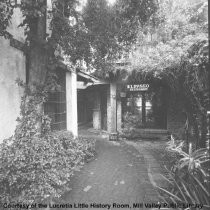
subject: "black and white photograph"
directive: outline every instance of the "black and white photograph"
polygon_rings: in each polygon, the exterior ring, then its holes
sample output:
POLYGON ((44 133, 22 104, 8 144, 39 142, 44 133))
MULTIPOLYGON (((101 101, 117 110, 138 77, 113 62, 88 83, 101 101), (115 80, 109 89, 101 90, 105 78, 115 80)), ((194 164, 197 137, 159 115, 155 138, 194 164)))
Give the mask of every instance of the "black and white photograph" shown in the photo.
POLYGON ((208 0, 0 0, 0 210, 148 210, 210 210, 210 88, 208 0))

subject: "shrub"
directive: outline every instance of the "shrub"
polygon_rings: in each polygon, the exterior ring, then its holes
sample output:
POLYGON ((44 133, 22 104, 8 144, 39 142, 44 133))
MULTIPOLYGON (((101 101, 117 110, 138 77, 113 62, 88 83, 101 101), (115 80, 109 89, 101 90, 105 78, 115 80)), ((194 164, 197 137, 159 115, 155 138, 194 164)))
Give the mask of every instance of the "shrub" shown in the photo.
POLYGON ((50 131, 50 119, 40 111, 40 108, 47 96, 46 90, 35 86, 31 89, 29 88, 25 88, 25 94, 22 99, 21 108, 21 116, 18 120, 18 124, 14 136, 4 141, 0 146, 0 203, 7 202, 7 203, 16 202, 26 203, 31 202, 41 202, 48 197, 59 197, 64 191, 68 190, 67 182, 70 180, 71 175, 83 165, 85 158, 93 156, 94 146, 94 142, 88 139, 74 138, 70 132, 59 132, 55 133, 50 131))
POLYGON ((136 128, 141 124, 139 116, 135 115, 131 114, 133 113, 127 112, 124 116, 124 121, 123 125, 122 136, 128 138, 132 138, 130 139, 138 137, 138 135, 136 133, 136 128))
POLYGON ((138 127, 141 122, 140 123, 140 119, 138 115, 130 113, 131 112, 127 112, 124 116, 124 126, 127 127, 138 127))
POLYGON ((72 134, 68 132, 62 133, 51 133, 44 137, 35 136, 29 139, 27 138, 23 138, 19 141, 12 139, 5 140, 0 149, 0 187, 1 202, 12 202, 41 201, 50 196, 55 197, 59 197, 64 191, 68 190, 67 183, 70 179, 71 175, 82 166, 86 158, 93 156, 94 147, 94 143, 92 140, 77 138, 73 138, 72 134), (8 143, 12 140, 11 144, 8 143))
POLYGON ((165 177, 169 184, 169 188, 165 189, 158 187, 167 197, 165 201, 168 203, 171 202, 175 203, 196 204, 204 204, 204 209, 208 209, 210 206, 209 195, 210 197, 209 186, 210 181, 209 178, 209 173, 208 164, 210 160, 209 151, 208 149, 200 149, 193 151, 191 143, 190 144, 188 153, 183 151, 183 142, 176 143, 173 138, 172 138, 168 146, 168 150, 176 154, 179 159, 174 167, 169 172, 169 177, 167 178, 165 177))
POLYGON ((55 137, 56 137, 61 141, 64 148, 71 148, 76 146, 79 149, 77 150, 81 150, 82 152, 83 159, 87 160, 88 159, 94 156, 95 150, 95 141, 92 139, 83 137, 73 138, 73 136, 71 132, 67 131, 58 131, 53 133, 55 137))

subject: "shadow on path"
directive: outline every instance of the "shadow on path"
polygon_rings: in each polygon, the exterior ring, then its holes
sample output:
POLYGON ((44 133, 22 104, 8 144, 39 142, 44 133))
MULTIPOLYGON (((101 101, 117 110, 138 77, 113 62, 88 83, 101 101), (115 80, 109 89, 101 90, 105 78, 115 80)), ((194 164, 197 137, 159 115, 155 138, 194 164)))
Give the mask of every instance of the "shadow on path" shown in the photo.
POLYGON ((144 156, 135 149, 133 145, 126 144, 124 141, 112 142, 107 140, 106 135, 102 139, 101 135, 86 132, 87 136, 92 137, 96 139, 96 150, 97 154, 94 160, 88 163, 78 172, 72 177, 70 184, 72 190, 63 196, 63 200, 67 203, 75 204, 78 205, 70 209, 109 209, 107 208, 99 207, 91 208, 91 203, 102 204, 110 204, 112 209, 145 209, 141 207, 137 208, 132 207, 134 203, 151 202, 158 202, 158 196, 148 176, 147 164, 145 162, 144 156), (78 203, 82 204, 83 203, 89 205, 84 208, 79 208, 78 203), (117 204, 114 208, 115 203, 121 205, 125 205, 118 208, 117 204), (130 208, 126 208, 128 203, 130 208))

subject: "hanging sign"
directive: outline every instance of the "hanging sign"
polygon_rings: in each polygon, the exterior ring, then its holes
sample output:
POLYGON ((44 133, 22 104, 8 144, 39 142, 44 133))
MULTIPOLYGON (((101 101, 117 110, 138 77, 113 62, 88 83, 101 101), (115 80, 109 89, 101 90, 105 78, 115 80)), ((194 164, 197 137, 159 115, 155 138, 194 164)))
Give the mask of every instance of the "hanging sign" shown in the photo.
POLYGON ((147 91, 149 87, 149 84, 129 84, 126 86, 127 90, 128 91, 132 91, 130 92, 139 91, 147 91))

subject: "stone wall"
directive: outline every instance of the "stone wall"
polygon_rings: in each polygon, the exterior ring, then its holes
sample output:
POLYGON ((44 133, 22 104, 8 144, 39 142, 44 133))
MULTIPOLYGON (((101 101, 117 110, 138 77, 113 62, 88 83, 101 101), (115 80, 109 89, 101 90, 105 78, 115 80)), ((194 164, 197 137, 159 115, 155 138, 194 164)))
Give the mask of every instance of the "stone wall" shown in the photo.
MULTIPOLYGON (((25 61, 25 56, 22 51, 10 46, 10 40, 0 37, 0 131, 1 129, 0 136, 0 143, 6 138, 10 137, 13 133, 15 129, 16 125, 16 120, 19 114, 20 110, 20 102, 23 91, 15 82, 16 79, 19 78, 25 81, 26 76, 25 61)), ((24 32, 23 28, 18 28, 18 26, 22 20, 22 17, 19 9, 18 8, 14 10, 14 14, 12 19, 11 24, 8 28, 8 31, 12 34, 14 38, 20 41, 24 41, 24 32)))

